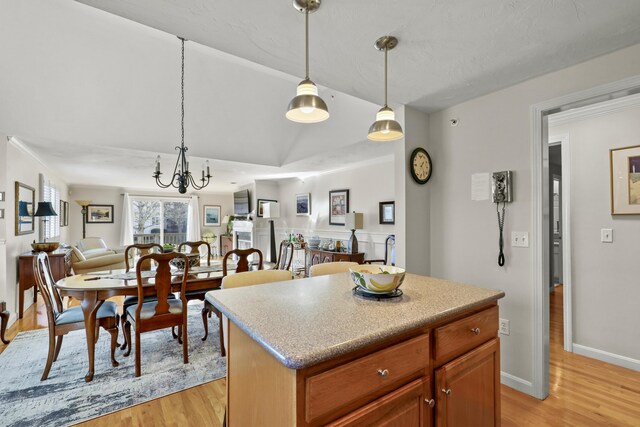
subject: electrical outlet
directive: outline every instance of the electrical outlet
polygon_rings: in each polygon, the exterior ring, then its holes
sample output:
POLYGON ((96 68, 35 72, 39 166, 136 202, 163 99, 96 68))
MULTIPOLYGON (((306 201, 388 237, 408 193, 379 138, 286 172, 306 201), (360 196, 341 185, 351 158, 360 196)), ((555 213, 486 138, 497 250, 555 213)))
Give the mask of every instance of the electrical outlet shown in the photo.
POLYGON ((515 231, 511 233, 511 246, 514 247, 529 247, 529 236, 528 232, 515 232, 515 231))
POLYGON ((509 320, 500 318, 499 321, 499 333, 505 335, 510 335, 510 325, 509 320))
POLYGON ((612 229, 601 229, 601 242, 607 243, 611 243, 613 242, 613 238, 612 229))

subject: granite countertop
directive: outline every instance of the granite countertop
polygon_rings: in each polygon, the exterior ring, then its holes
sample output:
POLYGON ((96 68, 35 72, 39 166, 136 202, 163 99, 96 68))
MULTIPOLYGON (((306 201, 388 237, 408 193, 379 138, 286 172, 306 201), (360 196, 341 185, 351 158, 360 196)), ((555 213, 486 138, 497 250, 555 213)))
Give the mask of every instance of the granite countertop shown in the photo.
POLYGON ((491 302, 503 297, 505 292, 451 282, 445 280, 411 274, 407 274, 402 288, 405 294, 398 298, 377 301, 358 297, 352 294, 353 283, 347 273, 216 291, 212 293, 214 305, 242 330, 255 340, 286 367, 293 369, 304 368, 341 355, 346 354, 405 331, 426 325, 465 310, 491 302))

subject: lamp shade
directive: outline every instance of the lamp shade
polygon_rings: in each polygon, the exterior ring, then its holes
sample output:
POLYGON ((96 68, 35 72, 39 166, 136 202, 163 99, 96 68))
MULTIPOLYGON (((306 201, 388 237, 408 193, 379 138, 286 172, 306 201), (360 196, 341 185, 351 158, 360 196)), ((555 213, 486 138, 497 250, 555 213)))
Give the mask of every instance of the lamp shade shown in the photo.
POLYGON ((345 223, 345 228, 355 230, 363 229, 363 213, 352 212, 346 214, 345 223))
POLYGON ((32 215, 33 214, 32 207, 32 203, 24 201, 19 201, 19 211, 18 215, 21 217, 27 217, 32 215))
POLYGON ((221 223, 228 224, 230 220, 230 216, 229 215, 225 215, 222 220, 221 223))
POLYGON ((263 208, 263 217, 268 219, 272 219, 279 218, 280 216, 280 211, 279 204, 276 202, 266 202, 262 204, 263 208))
POLYGON ((381 108, 376 115, 376 121, 370 126, 368 134, 368 139, 374 141, 392 141, 403 137, 403 131, 401 126, 395 119, 395 112, 390 108, 386 106, 381 108))
POLYGON ((314 83, 309 79, 305 79, 297 86, 296 95, 291 101, 286 114, 286 118, 292 121, 300 123, 315 123, 323 121, 329 118, 329 113, 326 103, 318 95, 318 90, 314 83))
POLYGON ((91 200, 75 200, 77 204, 83 207, 85 207, 91 204, 91 200))
POLYGON ((51 203, 52 202, 39 202, 38 205, 37 209, 34 215, 34 216, 39 217, 57 216, 57 214, 54 209, 51 203))

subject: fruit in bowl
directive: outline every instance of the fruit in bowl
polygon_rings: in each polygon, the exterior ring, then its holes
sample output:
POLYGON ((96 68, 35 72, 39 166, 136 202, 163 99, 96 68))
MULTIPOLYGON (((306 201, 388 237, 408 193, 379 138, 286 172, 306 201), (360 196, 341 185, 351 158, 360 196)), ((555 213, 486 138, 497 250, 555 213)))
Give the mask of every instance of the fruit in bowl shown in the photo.
MULTIPOLYGON (((187 256, 189 268, 199 265, 200 257, 200 253, 195 253, 193 254, 183 254, 187 256)), ((184 270, 184 259, 181 257, 178 257, 171 259, 170 264, 180 270, 184 270)))
POLYGON ((162 247, 163 253, 169 253, 174 251, 175 249, 175 245, 173 244, 163 244, 162 247))
POLYGON ((366 292, 373 293, 390 293, 400 287, 404 280, 405 276, 405 269, 393 266, 381 265, 372 265, 364 264, 350 267, 351 278, 356 285, 366 292))

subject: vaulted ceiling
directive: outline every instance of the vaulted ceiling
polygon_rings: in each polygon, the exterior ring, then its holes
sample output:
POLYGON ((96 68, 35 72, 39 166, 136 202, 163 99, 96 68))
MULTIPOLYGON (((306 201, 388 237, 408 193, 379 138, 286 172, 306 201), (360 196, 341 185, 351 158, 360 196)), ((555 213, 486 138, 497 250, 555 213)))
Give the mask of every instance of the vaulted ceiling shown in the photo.
POLYGON ((174 161, 180 128, 180 44, 175 35, 186 37, 185 140, 195 165, 205 158, 215 159, 213 191, 228 191, 234 182, 315 173, 391 156, 392 145, 369 143, 365 133, 382 101, 382 55, 371 46, 378 36, 394 33, 401 43, 390 55, 390 100, 394 105, 406 104, 426 112, 439 109, 553 70, 640 42, 640 3, 635 0, 604 2, 597 0, 485 1, 389 0, 323 1, 320 10, 311 16, 311 76, 330 108, 330 120, 307 126, 286 121, 284 113, 304 72, 303 18, 286 0, 232 2, 219 0, 83 0, 83 4, 67 0, 1 0, 0 9, 0 131, 17 137, 73 184, 109 183, 119 186, 155 188, 150 176, 156 154, 162 154, 164 168, 174 161))

